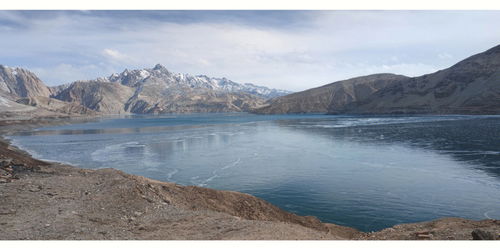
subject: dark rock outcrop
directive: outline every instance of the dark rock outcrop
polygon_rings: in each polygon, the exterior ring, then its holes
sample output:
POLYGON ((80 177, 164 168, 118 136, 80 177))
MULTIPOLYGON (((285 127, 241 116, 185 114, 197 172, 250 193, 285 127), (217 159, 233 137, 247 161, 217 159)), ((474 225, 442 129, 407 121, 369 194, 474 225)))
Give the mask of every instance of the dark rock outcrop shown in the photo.
POLYGON ((496 238, 494 234, 490 232, 481 230, 482 229, 476 229, 471 232, 471 233, 473 240, 495 240, 495 238, 496 238))

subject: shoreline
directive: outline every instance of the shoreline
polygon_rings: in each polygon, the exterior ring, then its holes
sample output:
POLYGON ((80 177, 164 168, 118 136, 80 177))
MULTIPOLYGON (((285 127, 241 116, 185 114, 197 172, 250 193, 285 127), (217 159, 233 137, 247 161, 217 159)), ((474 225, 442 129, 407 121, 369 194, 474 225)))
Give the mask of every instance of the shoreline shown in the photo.
MULTIPOLYGON (((131 216, 127 211, 117 212, 122 217, 105 223, 98 223, 117 216, 104 211, 96 212, 92 206, 91 210, 68 214, 63 217, 73 222, 79 221, 84 213, 96 214, 100 219, 87 218, 83 224, 91 223, 95 227, 116 226, 116 234, 91 233, 75 234, 69 237, 63 233, 69 229, 62 229, 52 233, 43 233, 53 225, 52 220, 59 221, 60 210, 50 221, 43 221, 43 217, 38 218, 41 222, 42 228, 33 228, 30 220, 23 222, 14 220, 13 227, 31 227, 27 231, 40 236, 32 238, 20 237, 31 239, 377 239, 472 239, 472 231, 479 230, 492 234, 493 239, 498 239, 500 235, 500 220, 484 220, 478 221, 456 218, 445 218, 432 221, 398 225, 375 232, 365 233, 355 229, 322 222, 311 216, 299 216, 285 211, 267 202, 247 194, 230 191, 222 191, 192 186, 183 186, 173 183, 162 182, 139 176, 132 175, 113 169, 90 170, 56 162, 49 162, 33 158, 29 153, 12 145, 10 140, 4 137, 10 133, 50 125, 60 125, 92 120, 96 117, 82 119, 53 118, 6 120, 0 121, 0 154, 4 160, 7 156, 11 156, 13 166, 18 166, 16 170, 11 170, 13 178, 1 185, 10 185, 20 194, 26 195, 27 199, 23 200, 16 195, 8 195, 3 187, 0 192, 0 199, 7 195, 14 204, 28 202, 38 199, 40 190, 50 189, 64 193, 60 188, 75 183, 71 181, 76 175, 82 184, 73 186, 73 193, 67 193, 66 198, 78 203, 76 199, 82 196, 74 194, 83 187, 88 188, 88 184, 96 179, 107 182, 107 178, 116 179, 142 187, 131 190, 124 186, 129 192, 120 197, 114 197, 115 185, 107 185, 108 190, 99 196, 110 198, 105 205, 112 210, 120 210, 120 202, 130 202, 152 212, 158 216, 163 216, 173 210, 190 215, 204 213, 203 219, 212 222, 205 224, 206 228, 196 228, 197 220, 184 220, 184 224, 191 225, 191 230, 180 229, 175 232, 160 225, 156 230, 144 230, 147 226, 156 222, 140 223, 137 229, 140 233, 122 234, 117 232, 125 225, 136 223, 146 212, 133 211, 131 216), (219 225, 215 218, 223 218, 231 222, 227 225, 219 225), (164 197, 156 202, 157 197, 144 199, 145 194, 164 197), (41 183, 34 188, 22 189, 34 183, 41 183), (56 186, 45 181, 46 178, 55 180, 56 186), (246 232, 240 225, 245 225, 246 232), (215 237, 212 232, 219 232, 215 237), (147 190, 141 190, 144 185, 147 190)), ((4 218, 13 214, 16 218, 18 209, 8 207, 13 204, 3 203, 0 207, 0 224, 3 228, 11 224, 4 218)), ((49 207, 41 206, 47 202, 44 196, 40 202, 40 211, 36 211, 36 207, 28 212, 46 214, 49 207)), ((7 233, 0 229, 0 239, 21 239, 14 237, 6 237, 7 233)), ((94 197, 86 202, 91 204, 101 200, 94 197)), ((49 199, 56 196, 48 195, 49 199)))

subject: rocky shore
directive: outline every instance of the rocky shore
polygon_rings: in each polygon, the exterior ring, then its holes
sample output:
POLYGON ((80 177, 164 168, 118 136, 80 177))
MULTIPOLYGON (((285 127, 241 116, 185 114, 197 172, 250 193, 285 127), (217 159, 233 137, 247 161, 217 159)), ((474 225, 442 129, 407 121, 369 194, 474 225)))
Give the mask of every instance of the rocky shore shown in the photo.
MULTIPOLYGON (((86 239, 90 240, 111 239, 173 239, 177 240, 186 239, 245 239, 290 240, 294 239, 325 240, 437 240, 500 239, 500 220, 475 221, 457 218, 445 218, 434 221, 399 225, 376 232, 364 233, 351 228, 321 222, 316 217, 300 216, 287 212, 267 202, 248 194, 161 182, 111 169, 89 170, 58 163, 41 161, 10 145, 3 138, 0 142, 0 240, 30 239, 43 240, 57 239, 66 240, 86 239)), ((43 125, 65 123, 66 119, 55 118, 51 119, 9 119, 0 121, 0 134, 4 135, 14 131, 23 130, 43 125)))

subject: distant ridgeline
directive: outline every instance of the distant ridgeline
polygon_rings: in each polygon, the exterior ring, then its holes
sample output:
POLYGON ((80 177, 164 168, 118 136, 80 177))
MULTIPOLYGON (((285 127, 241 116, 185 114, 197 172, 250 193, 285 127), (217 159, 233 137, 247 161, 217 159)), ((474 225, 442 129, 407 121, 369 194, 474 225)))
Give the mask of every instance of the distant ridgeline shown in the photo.
POLYGON ((377 74, 340 81, 319 87, 277 98, 268 101, 264 107, 258 108, 253 112, 264 114, 290 113, 371 114, 410 114, 414 113, 425 114, 500 114, 500 45, 487 51, 470 57, 446 69, 418 77, 409 77, 391 74, 377 74))
POLYGON ((252 112, 262 114, 291 113, 404 114, 500 114, 500 45, 481 53, 470 57, 448 68, 434 73, 416 77, 409 77, 391 74, 378 74, 354 78, 295 93, 283 90, 272 89, 247 83, 241 84, 222 78, 211 78, 203 75, 193 76, 186 74, 172 73, 158 63, 154 68, 138 70, 126 70, 121 73, 94 80, 80 81, 49 88, 33 73, 25 69, 8 67, 0 65, 0 111, 16 112, 38 108, 58 113, 87 115, 92 114, 127 114, 211 112, 252 112))

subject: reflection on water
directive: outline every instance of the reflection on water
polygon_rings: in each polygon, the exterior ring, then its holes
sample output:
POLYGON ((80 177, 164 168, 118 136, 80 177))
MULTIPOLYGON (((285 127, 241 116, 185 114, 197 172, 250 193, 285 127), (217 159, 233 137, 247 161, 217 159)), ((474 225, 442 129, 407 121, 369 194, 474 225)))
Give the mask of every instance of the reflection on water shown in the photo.
MULTIPOLYGON (((483 117, 471 116, 451 116, 439 117, 432 116, 424 118, 414 117, 408 119, 403 117, 376 119, 386 121, 381 128, 381 122, 369 124, 366 120, 359 123, 363 125, 348 126, 344 120, 341 124, 330 125, 327 120, 316 124, 312 121, 302 121, 298 124, 293 121, 279 121, 280 126, 296 129, 334 139, 340 139, 378 144, 401 144, 422 149, 435 151, 437 153, 449 155, 460 161, 472 163, 471 167, 483 170, 496 177, 500 177, 500 131, 500 117, 496 116, 483 117), (342 128, 340 129, 323 129, 330 128, 342 128)), ((373 122, 376 118, 367 118, 373 122)))
POLYGON ((303 215, 314 215, 324 221, 355 227, 364 231, 376 230, 396 224, 453 216, 475 219, 500 218, 500 139, 500 118, 493 116, 332 116, 316 115, 260 116, 245 114, 211 114, 157 117, 147 116, 122 119, 105 119, 99 122, 46 128, 22 133, 12 137, 14 143, 42 158, 72 163, 87 168, 111 167, 156 179, 183 184, 246 192, 267 200, 289 211, 303 215))

